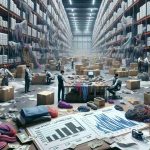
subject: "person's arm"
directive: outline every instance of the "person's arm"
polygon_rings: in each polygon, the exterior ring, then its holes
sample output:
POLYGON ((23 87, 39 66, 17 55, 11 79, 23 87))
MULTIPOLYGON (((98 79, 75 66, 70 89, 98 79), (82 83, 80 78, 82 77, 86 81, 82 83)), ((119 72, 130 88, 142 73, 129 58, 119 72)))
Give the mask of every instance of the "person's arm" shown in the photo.
POLYGON ((6 71, 13 79, 13 76, 11 72, 7 69, 6 71))
POLYGON ((118 83, 118 78, 113 86, 112 84, 112 87, 116 87, 118 83))

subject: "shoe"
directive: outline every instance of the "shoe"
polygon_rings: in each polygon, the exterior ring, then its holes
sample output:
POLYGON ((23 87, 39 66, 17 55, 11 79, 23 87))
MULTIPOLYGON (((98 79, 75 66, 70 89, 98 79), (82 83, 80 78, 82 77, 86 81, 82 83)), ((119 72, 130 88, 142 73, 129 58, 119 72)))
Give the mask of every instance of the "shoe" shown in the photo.
POLYGON ((89 112, 90 110, 90 108, 86 106, 79 106, 78 109, 79 112, 89 112))
POLYGON ((60 101, 58 105, 59 108, 70 109, 74 108, 73 107, 72 105, 64 101, 60 101))
POLYGON ((99 109, 98 108, 94 103, 93 101, 89 101, 88 103, 87 101, 87 107, 88 105, 91 109, 95 110, 99 109))

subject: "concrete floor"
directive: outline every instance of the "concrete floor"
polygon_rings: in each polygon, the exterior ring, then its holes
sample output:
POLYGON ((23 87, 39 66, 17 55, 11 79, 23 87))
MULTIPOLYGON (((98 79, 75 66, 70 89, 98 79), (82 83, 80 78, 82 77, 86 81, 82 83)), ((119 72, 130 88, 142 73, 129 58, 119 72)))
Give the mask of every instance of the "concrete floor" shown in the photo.
MULTIPOLYGON (((11 86, 12 84, 15 88, 15 99, 9 102, 11 102, 8 106, 4 106, 3 107, 4 103, 0 103, 0 109, 4 108, 17 107, 18 109, 19 110, 24 107, 29 107, 36 106, 37 104, 36 97, 37 99, 37 93, 39 93, 41 91, 54 91, 55 95, 54 93, 55 99, 54 104, 56 107, 58 103, 57 98, 57 94, 58 90, 57 85, 57 74, 60 72, 56 71, 51 73, 55 74, 55 81, 53 84, 49 85, 31 85, 30 90, 32 91, 26 94, 24 92, 24 79, 15 79, 15 81, 11 81, 10 84, 11 86)), ((119 95, 123 97, 123 100, 128 100, 132 98, 138 100, 143 101, 144 97, 144 91, 150 91, 150 82, 141 82, 141 89, 132 92, 135 92, 132 94, 125 94, 121 92, 123 90, 127 90, 125 86, 125 81, 129 78, 121 78, 121 79, 123 82, 122 86, 122 90, 119 92, 119 95)), ((101 71, 101 76, 103 76, 106 81, 114 76, 108 74, 108 70, 105 70, 101 71)), ((66 66, 65 69, 70 69, 71 71, 65 73, 68 75, 73 73, 73 69, 72 71, 69 67, 71 66, 66 66)), ((37 72, 42 70, 34 70, 34 72, 37 72)), ((7 110, 6 108, 5 110, 7 110)))

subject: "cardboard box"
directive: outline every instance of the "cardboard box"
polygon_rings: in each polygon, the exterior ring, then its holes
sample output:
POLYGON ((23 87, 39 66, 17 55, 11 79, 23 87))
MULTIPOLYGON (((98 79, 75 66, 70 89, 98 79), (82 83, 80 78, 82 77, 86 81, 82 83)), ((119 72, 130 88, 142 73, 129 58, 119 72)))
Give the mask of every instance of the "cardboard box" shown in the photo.
POLYGON ((130 63, 130 67, 131 69, 138 68, 138 63, 130 63))
POLYGON ((150 105, 150 92, 146 92, 145 94, 144 92, 144 104, 146 105, 150 105))
POLYGON ((138 70, 129 70, 129 76, 137 76, 138 74, 138 70))
POLYGON ((54 104, 54 92, 48 91, 43 91, 37 94, 37 105, 50 105, 54 104))
POLYGON ((1 86, 0 89, 0 101, 8 101, 14 99, 14 87, 10 86, 1 86))
POLYGON ((81 66, 82 67, 84 66, 80 64, 76 65, 75 64, 75 69, 78 70, 80 70, 81 66))
POLYGON ((104 107, 105 105, 105 99, 104 99, 100 97, 96 97, 95 99, 94 97, 94 104, 100 108, 100 107, 104 107))
POLYGON ((118 72, 118 76, 121 77, 128 77, 128 71, 116 71, 117 74, 118 72))
POLYGON ((119 64, 113 64, 112 67, 115 68, 120 68, 121 65, 119 64))
POLYGON ((95 76, 99 76, 100 74, 100 70, 98 69, 94 70, 93 71, 95 76))
POLYGON ((131 90, 140 89, 140 81, 138 80, 127 80, 126 85, 127 89, 131 90))
POLYGON ((17 67, 16 74, 16 78, 24 78, 25 73, 26 65, 20 65, 18 66, 17 67))
POLYGON ((109 70, 109 74, 114 75, 116 73, 117 69, 118 68, 110 68, 109 70))
POLYGON ((46 75, 44 74, 35 74, 33 78, 32 79, 32 85, 41 85, 46 84, 46 75))

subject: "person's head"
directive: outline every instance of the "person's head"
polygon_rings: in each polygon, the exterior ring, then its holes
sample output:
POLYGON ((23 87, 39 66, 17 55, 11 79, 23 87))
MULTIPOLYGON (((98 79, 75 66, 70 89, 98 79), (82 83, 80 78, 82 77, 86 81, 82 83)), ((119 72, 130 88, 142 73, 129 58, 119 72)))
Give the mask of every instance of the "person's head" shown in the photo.
POLYGON ((3 67, 5 69, 8 67, 4 64, 3 67))
POLYGON ((30 68, 30 65, 26 65, 27 68, 30 68))
POLYGON ((46 72, 47 72, 46 68, 45 71, 46 72))
POLYGON ((64 70, 61 70, 61 74, 63 75, 64 74, 64 70))
POLYGON ((116 78, 118 78, 118 74, 116 72, 114 76, 116 78))

